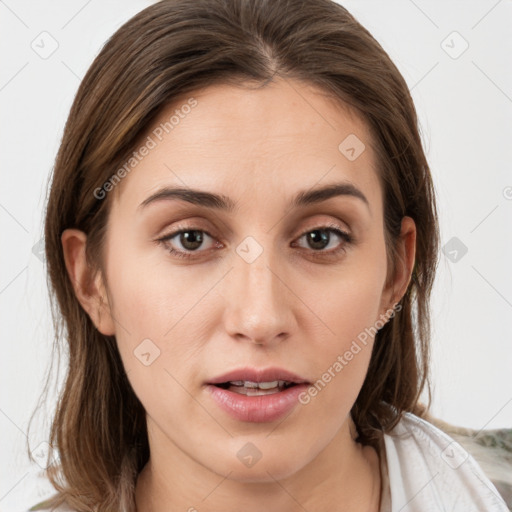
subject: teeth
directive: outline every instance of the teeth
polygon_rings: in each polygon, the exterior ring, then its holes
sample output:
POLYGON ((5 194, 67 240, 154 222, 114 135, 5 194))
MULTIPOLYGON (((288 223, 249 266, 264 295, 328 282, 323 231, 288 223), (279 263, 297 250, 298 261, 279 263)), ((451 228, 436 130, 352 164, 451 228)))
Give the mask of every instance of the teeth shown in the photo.
POLYGON ((240 381, 230 381, 229 384, 233 386, 242 387, 249 389, 258 389, 267 390, 277 388, 281 388, 291 383, 288 381, 278 380, 267 382, 259 382, 259 383, 251 381, 244 381, 238 380, 240 381))
POLYGON ((256 389, 250 388, 246 389, 246 395, 249 396, 259 396, 277 393, 280 392, 280 388, 274 387, 276 388, 268 389, 268 390, 257 388, 256 389))
POLYGON ((279 381, 273 381, 271 382, 261 382, 258 387, 261 389, 271 389, 279 386, 279 381))

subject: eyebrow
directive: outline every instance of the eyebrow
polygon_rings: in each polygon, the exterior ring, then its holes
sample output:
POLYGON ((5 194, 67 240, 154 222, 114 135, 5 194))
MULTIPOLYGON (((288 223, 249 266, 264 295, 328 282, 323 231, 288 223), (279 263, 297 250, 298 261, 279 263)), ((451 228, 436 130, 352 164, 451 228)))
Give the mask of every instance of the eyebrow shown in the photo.
MULTIPOLYGON (((143 201, 138 208, 144 208, 150 204, 162 201, 175 200, 182 200, 200 206, 228 212, 233 212, 237 205, 232 199, 224 195, 188 188, 184 188, 164 187, 153 194, 143 201)), ((348 196, 358 198, 370 209, 368 200, 364 194, 356 187, 352 183, 345 182, 343 183, 335 183, 319 188, 300 191, 291 201, 291 206, 296 208, 318 203, 339 196, 348 196)))

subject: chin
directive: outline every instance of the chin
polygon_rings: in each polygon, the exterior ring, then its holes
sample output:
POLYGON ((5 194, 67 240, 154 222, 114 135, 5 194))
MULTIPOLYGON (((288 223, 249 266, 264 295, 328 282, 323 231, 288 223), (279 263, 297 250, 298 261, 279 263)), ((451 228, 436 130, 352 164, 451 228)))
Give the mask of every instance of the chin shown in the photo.
POLYGON ((228 475, 230 480, 249 483, 269 483, 288 478, 304 467, 314 456, 306 452, 297 450, 298 443, 291 443, 287 446, 282 437, 272 439, 263 437, 259 440, 256 436, 251 438, 245 437, 245 439, 237 438, 233 439, 232 445, 223 454, 230 453, 228 457, 217 457, 216 460, 221 464, 215 464, 214 471, 224 476, 228 475))
POLYGON ((265 464, 261 459, 256 465, 250 468, 242 468, 238 465, 231 464, 226 474, 229 474, 228 479, 243 483, 273 483, 277 480, 282 480, 292 476, 294 474, 300 469, 293 463, 286 463, 286 461, 281 460, 277 461, 273 460, 269 461, 265 464))

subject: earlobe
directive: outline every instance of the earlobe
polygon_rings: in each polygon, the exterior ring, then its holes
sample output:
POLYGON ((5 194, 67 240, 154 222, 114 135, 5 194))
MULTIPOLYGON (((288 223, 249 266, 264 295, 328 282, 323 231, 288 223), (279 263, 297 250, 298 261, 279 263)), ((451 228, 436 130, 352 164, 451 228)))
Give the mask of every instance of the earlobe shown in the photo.
POLYGON ((115 333, 113 318, 111 313, 108 299, 101 275, 93 270, 89 264, 86 255, 87 237, 85 233, 77 229, 66 229, 61 236, 61 242, 67 271, 75 292, 76 297, 95 325, 100 332, 105 335, 114 335, 115 333))
POLYGON ((397 260, 395 263, 395 270, 393 278, 386 288, 383 298, 383 305, 384 311, 391 309, 400 301, 406 292, 411 279, 413 270, 415 265, 416 245, 416 226, 414 221, 411 217, 403 216, 400 235, 397 244, 397 260))

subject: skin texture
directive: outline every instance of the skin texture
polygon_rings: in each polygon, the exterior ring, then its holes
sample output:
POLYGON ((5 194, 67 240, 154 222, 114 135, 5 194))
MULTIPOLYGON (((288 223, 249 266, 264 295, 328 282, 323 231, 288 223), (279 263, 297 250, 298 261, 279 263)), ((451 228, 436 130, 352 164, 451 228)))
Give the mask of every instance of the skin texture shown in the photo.
MULTIPOLYGON (((315 383, 364 330, 370 327, 404 295, 414 265, 415 227, 411 218, 404 217, 399 248, 400 257, 393 279, 387 283, 382 194, 368 132, 360 118, 308 84, 280 79, 258 90, 219 84, 196 92, 197 105, 116 187, 107 233, 103 272, 94 274, 85 261, 85 234, 75 229, 65 230, 62 239, 68 271, 76 287, 77 296, 101 333, 114 334, 130 381, 146 411, 151 458, 139 477, 136 492, 138 510, 163 510, 236 511, 262 511, 331 510, 377 511, 381 494, 378 453, 353 441, 354 426, 349 414, 367 373, 373 339, 306 405, 298 405, 286 418, 270 423, 239 422, 222 411, 205 391, 205 381, 235 368, 279 366, 315 383), (176 200, 161 200, 139 209, 140 204, 163 186, 191 187, 228 196, 238 205, 232 213, 218 211, 176 200), (341 195, 307 207, 291 208, 288 202, 300 191, 340 182, 350 182, 366 195, 368 206, 355 196, 341 195), (203 243, 189 260, 170 255, 168 248, 187 251, 179 235, 164 244, 156 240, 179 229, 205 230, 203 243), (331 232, 328 246, 316 250, 307 234, 323 226, 336 226, 354 237, 350 244, 331 232), (356 134, 367 148, 352 162, 337 147, 349 134, 356 134), (150 339, 161 354, 147 367, 133 353, 144 339, 150 339), (262 253, 249 264, 235 250, 250 235, 262 249, 262 253), (261 453, 261 459, 250 468, 241 463, 236 453, 250 441, 261 453), (325 254, 341 246, 337 256, 325 254)), ((154 126, 168 119, 177 106, 166 108, 154 126)))

